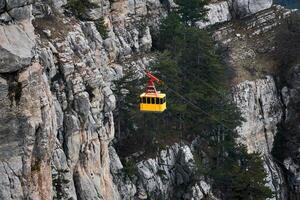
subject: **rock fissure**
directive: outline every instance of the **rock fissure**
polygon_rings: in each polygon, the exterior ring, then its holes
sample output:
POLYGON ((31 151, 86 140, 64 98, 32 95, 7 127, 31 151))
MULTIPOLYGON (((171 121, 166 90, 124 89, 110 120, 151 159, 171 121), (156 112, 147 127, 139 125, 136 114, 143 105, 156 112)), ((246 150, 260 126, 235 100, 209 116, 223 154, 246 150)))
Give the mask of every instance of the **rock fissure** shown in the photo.
POLYGON ((265 160, 267 164, 266 165, 269 170, 269 171, 271 174, 271 179, 274 186, 275 192, 274 191, 275 195, 275 199, 277 200, 280 199, 279 191, 280 191, 278 187, 277 189, 277 182, 274 177, 277 176, 273 173, 274 169, 271 169, 271 165, 270 160, 273 158, 269 158, 265 157, 265 160))

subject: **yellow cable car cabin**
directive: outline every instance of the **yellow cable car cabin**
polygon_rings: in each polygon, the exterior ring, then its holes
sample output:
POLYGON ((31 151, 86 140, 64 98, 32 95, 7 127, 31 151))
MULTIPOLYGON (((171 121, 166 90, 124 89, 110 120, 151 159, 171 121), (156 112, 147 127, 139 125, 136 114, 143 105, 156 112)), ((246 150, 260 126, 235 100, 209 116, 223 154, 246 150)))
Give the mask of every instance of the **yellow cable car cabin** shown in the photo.
POLYGON ((145 112, 163 112, 165 109, 166 111, 166 94, 158 92, 156 90, 154 82, 160 83, 162 82, 148 71, 146 71, 146 75, 147 75, 149 79, 147 87, 145 92, 140 95, 140 111, 145 112))
POLYGON ((166 110, 166 94, 157 92, 158 93, 142 93, 140 96, 140 111, 149 112, 164 112, 162 111, 166 110))

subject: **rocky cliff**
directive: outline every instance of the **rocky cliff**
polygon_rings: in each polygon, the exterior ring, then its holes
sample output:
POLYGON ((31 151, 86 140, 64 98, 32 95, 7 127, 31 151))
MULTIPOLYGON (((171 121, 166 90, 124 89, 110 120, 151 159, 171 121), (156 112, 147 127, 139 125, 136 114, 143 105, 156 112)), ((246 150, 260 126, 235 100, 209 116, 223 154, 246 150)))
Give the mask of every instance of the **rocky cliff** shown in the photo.
POLYGON ((238 106, 242 110, 242 115, 245 120, 240 127, 237 128, 240 135, 239 142, 240 142, 246 145, 249 152, 260 152, 263 156, 265 169, 268 175, 268 184, 269 186, 275 194, 274 199, 285 199, 286 195, 284 185, 284 179, 282 172, 277 164, 273 159, 271 153, 273 146, 274 138, 277 133, 277 124, 279 124, 282 119, 283 112, 279 93, 278 95, 275 83, 272 77, 269 76, 263 79, 258 79, 254 81, 246 81, 239 84, 234 88, 234 99, 238 106))
POLYGON ((118 63, 124 58, 139 52, 147 52, 151 47, 150 29, 146 20, 150 20, 154 23, 157 18, 164 15, 163 5, 156 1, 142 2, 138 3, 131 1, 116 1, 112 3, 108 1, 96 1, 97 6, 88 10, 84 21, 80 21, 74 17, 68 17, 64 13, 65 1, 0 1, 1 35, 0 46, 1 62, 0 66, 1 110, 0 126, 1 138, 0 144, 1 152, 1 170, 0 199, 121 199, 110 173, 109 144, 114 136, 114 124, 112 112, 115 106, 115 98, 110 88, 111 81, 122 75, 122 67, 118 63), (109 28, 108 38, 103 39, 97 30, 94 21, 103 16, 109 28))
MULTIPOLYGON (((93 4, 80 17, 81 21, 67 7, 67 0, 0 0, 0 154, 0 199, 87 199, 132 199, 159 198, 168 199, 175 194, 186 199, 201 199, 205 197, 214 198, 208 183, 200 178, 195 182, 190 182, 194 172, 194 159, 189 146, 175 144, 168 149, 161 152, 156 158, 144 160, 136 164, 138 175, 131 177, 124 173, 124 168, 110 142, 114 137, 114 121, 112 112, 115 107, 115 97, 111 89, 112 81, 121 77, 123 68, 133 67, 146 61, 152 46, 152 37, 161 18, 167 15, 167 10, 175 4, 171 1, 147 0, 117 0, 113 1, 105 0, 88 1, 93 4), (102 17, 108 29, 107 36, 99 33, 97 24, 102 17)), ((281 172, 271 158, 270 152, 276 131, 276 126, 282 118, 284 112, 274 81, 271 77, 243 82, 235 87, 234 97, 238 105, 243 111, 246 122, 240 127, 241 141, 247 145, 250 152, 258 150, 264 153, 271 186, 277 193, 277 200, 283 194, 281 189, 283 182, 281 172)), ((211 10, 208 16, 209 22, 199 22, 200 28, 217 23, 226 22, 214 30, 216 39, 231 49, 229 63, 235 63, 234 67, 244 68, 238 63, 255 57, 250 49, 240 58, 238 52, 247 48, 249 43, 235 25, 229 21, 233 18, 238 19, 250 16, 246 22, 253 35, 272 31, 279 17, 287 15, 288 10, 277 12, 276 7, 271 8, 272 0, 234 0, 215 3, 208 6, 211 10)), ((297 95, 286 95, 284 104, 288 113, 292 113, 297 95)), ((284 161, 288 169, 296 174, 298 169, 291 158, 284 161)), ((297 79, 293 88, 283 89, 284 94, 295 94, 297 79)))

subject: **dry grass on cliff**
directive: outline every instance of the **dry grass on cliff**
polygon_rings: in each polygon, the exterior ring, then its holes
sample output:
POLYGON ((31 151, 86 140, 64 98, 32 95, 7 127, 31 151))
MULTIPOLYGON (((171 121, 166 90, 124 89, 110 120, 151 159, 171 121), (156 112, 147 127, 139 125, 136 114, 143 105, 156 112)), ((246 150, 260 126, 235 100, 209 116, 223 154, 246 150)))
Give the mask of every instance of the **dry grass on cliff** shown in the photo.
POLYGON ((69 18, 65 18, 57 16, 48 16, 41 18, 36 18, 33 22, 33 26, 34 24, 36 34, 40 35, 42 42, 47 41, 52 39, 57 41, 58 40, 64 40, 69 32, 73 30, 73 25, 77 22, 73 19, 69 18), (49 30, 51 31, 51 35, 50 37, 46 35, 45 30, 49 30))
POLYGON ((226 35, 220 41, 224 41, 228 40, 227 47, 226 55, 224 56, 227 62, 231 68, 233 72, 232 78, 231 85, 235 85, 246 80, 252 80, 265 77, 266 75, 275 74, 278 72, 279 65, 276 59, 274 59, 274 47, 275 45, 274 36, 276 33, 276 28, 270 31, 258 34, 254 34, 255 29, 248 29, 246 23, 242 21, 234 21, 229 29, 233 31, 226 35))

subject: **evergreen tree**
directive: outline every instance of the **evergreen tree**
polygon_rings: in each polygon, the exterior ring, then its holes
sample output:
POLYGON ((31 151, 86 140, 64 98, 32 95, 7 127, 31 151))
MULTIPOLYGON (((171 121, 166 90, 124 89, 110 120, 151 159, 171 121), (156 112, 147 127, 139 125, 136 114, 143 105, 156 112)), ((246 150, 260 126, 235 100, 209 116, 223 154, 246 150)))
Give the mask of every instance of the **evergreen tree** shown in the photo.
POLYGON ((197 21, 204 20, 209 9, 205 8, 205 5, 207 5, 207 0, 175 0, 175 3, 178 5, 177 12, 182 18, 182 21, 187 25, 194 26, 197 21))
POLYGON ((181 39, 184 33, 184 25, 182 24, 181 19, 177 13, 171 12, 162 22, 162 23, 160 27, 159 42, 158 47, 160 50, 171 49, 177 51, 180 46, 180 41, 181 43, 180 37, 181 39))
POLYGON ((86 14, 86 11, 89 9, 98 8, 99 6, 95 3, 89 2, 91 1, 81 0, 68 0, 67 3, 67 7, 80 19, 84 19, 86 14))
POLYGON ((102 38, 105 39, 108 37, 108 29, 105 23, 105 21, 103 17, 101 17, 101 18, 96 21, 95 20, 95 25, 102 38))

